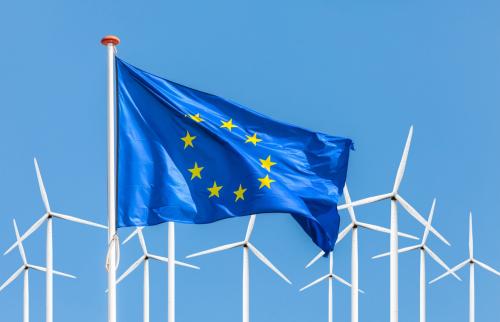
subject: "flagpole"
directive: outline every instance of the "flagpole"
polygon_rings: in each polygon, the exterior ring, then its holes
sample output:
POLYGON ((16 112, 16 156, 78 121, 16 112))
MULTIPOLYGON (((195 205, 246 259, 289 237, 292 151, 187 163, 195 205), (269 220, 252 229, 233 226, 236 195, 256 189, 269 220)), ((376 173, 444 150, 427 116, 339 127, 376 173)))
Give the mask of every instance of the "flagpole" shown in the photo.
POLYGON ((175 261, 175 226, 174 222, 169 221, 168 224, 168 322, 175 322, 175 261))
POLYGON ((116 322, 116 248, 117 246, 115 242, 116 228, 116 171, 115 167, 116 163, 115 158, 115 88, 115 46, 121 42, 117 36, 108 35, 101 39, 101 44, 107 47, 107 156, 108 162, 107 166, 108 174, 107 186, 108 204, 108 246, 110 249, 108 255, 108 322, 116 322))

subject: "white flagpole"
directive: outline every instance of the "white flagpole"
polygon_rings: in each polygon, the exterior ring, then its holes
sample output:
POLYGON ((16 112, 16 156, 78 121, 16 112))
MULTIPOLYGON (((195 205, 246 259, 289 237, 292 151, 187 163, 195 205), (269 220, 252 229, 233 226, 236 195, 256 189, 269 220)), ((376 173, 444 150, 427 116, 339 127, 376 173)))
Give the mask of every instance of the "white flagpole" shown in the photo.
POLYGON ((107 183, 108 205, 108 243, 109 247, 108 268, 108 322, 116 322, 116 248, 117 246, 115 241, 116 229, 116 171, 115 167, 116 163, 115 158, 115 76, 115 46, 121 42, 117 36, 108 35, 101 40, 101 44, 107 47, 107 114, 108 118, 107 123, 107 140, 108 178, 107 183))
POLYGON ((175 322, 175 261, 175 226, 174 222, 169 221, 168 224, 168 322, 175 322))
POLYGON ((390 322, 398 322, 398 222, 397 205, 397 201, 391 198, 391 214, 390 247, 390 322))
POLYGON ((47 219, 46 244, 46 322, 53 322, 53 247, 52 224, 52 217, 49 216, 47 219))

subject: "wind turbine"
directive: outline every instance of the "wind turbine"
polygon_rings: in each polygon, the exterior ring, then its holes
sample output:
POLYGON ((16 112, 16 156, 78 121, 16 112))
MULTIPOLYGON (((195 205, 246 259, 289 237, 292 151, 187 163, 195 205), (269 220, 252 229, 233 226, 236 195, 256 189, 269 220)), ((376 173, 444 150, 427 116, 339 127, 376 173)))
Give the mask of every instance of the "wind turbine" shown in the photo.
POLYGON ((260 260, 274 272, 288 283, 291 284, 290 280, 282 273, 249 241, 255 224, 256 215, 251 215, 248 225, 246 235, 244 240, 239 242, 224 245, 189 255, 185 258, 191 258, 199 256, 223 251, 239 247, 242 247, 243 251, 243 263, 242 290, 243 288, 242 297, 242 322, 249 322, 249 309, 250 305, 249 300, 249 249, 260 260))
POLYGON ((54 275, 53 266, 53 238, 52 219, 57 218, 77 223, 105 229, 108 227, 93 222, 77 218, 69 215, 53 212, 50 207, 47 195, 39 168, 36 158, 34 160, 37 177, 42 199, 45 207, 45 212, 40 219, 39 219, 3 254, 6 255, 11 251, 41 226, 45 222, 47 223, 46 238, 46 322, 53 322, 53 273, 54 275))
MULTIPOLYGON (((358 229, 360 228, 390 234, 390 230, 386 228, 379 226, 358 221, 353 207, 349 206, 347 209, 350 217, 351 223, 342 230, 339 234, 336 243, 338 243, 345 238, 348 233, 351 232, 352 241, 351 244, 351 281, 352 285, 351 290, 351 322, 358 322, 359 310, 359 301, 358 294, 359 283, 358 246, 358 229)), ((322 250, 305 266, 308 268, 318 260, 325 254, 322 250)), ((346 184, 343 191, 346 204, 351 204, 351 198, 346 184)), ((417 240, 417 237, 404 233, 398 232, 399 236, 417 240)))
MULTIPOLYGON (((399 188, 404 174, 413 133, 413 126, 411 126, 408 135, 401 160, 397 171, 395 181, 391 192, 384 194, 370 197, 339 206, 338 210, 369 204, 388 199, 391 201, 390 252, 390 322, 398 322, 398 211, 397 204, 399 203, 407 212, 419 222, 426 227, 427 223, 425 219, 399 194, 399 188)), ((439 232, 437 232, 432 226, 428 229, 446 244, 451 245, 439 232)))
MULTIPOLYGON (((301 292, 308 288, 317 284, 327 279, 328 279, 329 290, 328 297, 328 322, 333 322, 333 305, 332 301, 333 297, 332 283, 334 279, 343 284, 353 289, 353 286, 346 281, 340 277, 333 273, 333 252, 329 252, 329 273, 326 275, 321 277, 309 284, 305 286, 299 290, 301 292)), ((362 290, 356 289, 353 291, 364 293, 362 290)), ((311 262, 316 261, 317 255, 311 262)))
POLYGON ((482 268, 495 274, 500 277, 500 272, 494 269, 488 265, 478 260, 474 256, 473 238, 472 223, 472 212, 470 212, 469 217, 469 256, 466 260, 454 267, 450 270, 441 275, 429 282, 431 284, 437 281, 450 274, 453 274, 457 271, 469 264, 470 273, 469 276, 469 322, 475 322, 475 264, 482 268))
MULTIPOLYGON (((23 322, 29 322, 29 270, 32 269, 37 271, 46 272, 46 269, 42 267, 34 265, 28 263, 23 245, 20 239, 18 228, 15 219, 13 222, 19 252, 23 262, 22 266, 3 283, 0 287, 0 292, 5 288, 18 277, 24 272, 23 305, 23 322)), ((76 278, 75 276, 60 272, 56 271, 53 271, 53 274, 71 278, 76 278)))
MULTIPOLYGON (((143 254, 117 279, 116 283, 117 285, 138 267, 142 262, 144 266, 143 275, 144 273, 143 282, 144 280, 143 289, 143 322, 149 322, 150 318, 149 309, 149 261, 150 259, 165 263, 169 261, 167 257, 160 256, 149 253, 142 233, 143 227, 138 227, 124 240, 122 244, 126 243, 135 235, 137 234, 143 254)), ((178 261, 174 261, 176 265, 183 266, 195 269, 199 269, 199 267, 182 262, 178 261)))
MULTIPOLYGON (((428 238, 431 225, 435 208, 436 199, 434 199, 431 207, 428 219, 428 223, 424 231, 421 243, 416 245, 402 248, 397 251, 400 253, 411 252, 409 251, 419 250, 420 254, 420 322, 426 322, 426 266, 425 262, 427 254, 436 262, 456 278, 461 281, 460 277, 453 272, 451 272, 449 267, 445 264, 443 260, 440 258, 426 245, 428 238)), ((388 252, 378 255, 374 256, 373 259, 382 258, 391 254, 388 252)))

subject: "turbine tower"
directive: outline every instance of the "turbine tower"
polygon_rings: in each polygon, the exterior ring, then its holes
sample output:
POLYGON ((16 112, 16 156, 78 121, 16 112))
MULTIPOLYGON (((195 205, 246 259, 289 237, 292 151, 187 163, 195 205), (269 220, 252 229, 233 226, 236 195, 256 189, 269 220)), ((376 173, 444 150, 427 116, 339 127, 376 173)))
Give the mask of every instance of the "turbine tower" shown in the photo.
MULTIPOLYGON (((23 277, 24 277, 23 300, 23 322, 29 322, 29 270, 33 269, 33 270, 37 271, 46 272, 46 268, 34 265, 28 263, 23 245, 20 239, 18 228, 15 220, 13 220, 13 223, 19 252, 23 262, 22 266, 3 283, 0 287, 0 292, 24 272, 23 277)), ((76 278, 75 276, 53 270, 53 274, 71 278, 76 278)))
MULTIPOLYGON (((343 240, 350 231, 352 239, 351 244, 351 281, 352 285, 351 290, 351 322, 358 322, 359 312, 359 297, 358 299, 359 292, 355 290, 359 289, 359 281, 358 240, 358 229, 360 228, 390 234, 390 230, 386 228, 379 226, 358 221, 353 207, 347 207, 351 222, 351 223, 340 232, 337 239, 336 244, 343 240)), ((346 205, 352 203, 346 183, 344 187, 344 196, 346 205)), ((321 251, 305 266, 308 268, 323 256, 325 252, 321 251)), ((417 240, 417 237, 404 233, 398 232, 399 236, 417 240)))
POLYGON ((249 310, 250 306, 249 295, 249 250, 260 260, 274 272, 288 283, 291 284, 290 280, 282 273, 249 241, 255 224, 256 215, 251 215, 247 229, 246 235, 244 240, 239 242, 224 245, 220 246, 193 254, 187 256, 187 258, 191 258, 199 256, 223 251, 239 247, 242 247, 243 251, 243 269, 242 284, 243 288, 242 297, 243 310, 242 311, 242 322, 249 322, 249 310))
MULTIPOLYGON (((370 197, 339 206, 339 210, 373 203, 384 200, 390 199, 391 203, 391 209, 390 260, 390 322, 398 322, 398 207, 398 203, 413 217, 419 222, 426 227, 428 222, 399 194, 399 189, 403 178, 411 143, 413 132, 413 125, 409 131, 402 157, 396 175, 392 191, 388 193, 370 197)), ((451 244, 438 232, 430 225, 430 231, 449 246, 451 244)))
MULTIPOLYGON (((419 250, 420 254, 420 322, 426 322, 426 254, 428 255, 436 262, 448 272, 450 272, 456 278, 461 281, 460 277, 453 272, 451 272, 449 267, 445 264, 443 260, 440 258, 426 245, 428 238, 435 208, 436 199, 434 199, 431 207, 428 219, 428 223, 424 231, 421 243, 416 245, 402 248, 397 251, 400 253, 411 252, 409 251, 419 250)), ((389 252, 374 256, 373 259, 378 259, 390 255, 389 252)))
MULTIPOLYGON (((326 275, 321 277, 309 284, 305 286, 299 290, 301 292, 308 288, 317 284, 327 279, 328 279, 329 290, 328 297, 328 322, 333 322, 333 302, 332 304, 333 296, 332 283, 334 279, 343 284, 353 289, 353 286, 346 281, 340 277, 333 273, 333 252, 329 252, 329 273, 326 275)), ((362 290, 355 289, 355 292, 359 292, 364 293, 362 290)), ((310 262, 314 262, 318 258, 317 256, 310 262)))
MULTIPOLYGON (((143 275, 143 322, 149 322, 150 320, 149 307, 150 309, 149 300, 149 259, 154 260, 165 263, 168 263, 168 258, 166 257, 155 255, 148 252, 142 231, 144 227, 138 227, 124 240, 122 244, 126 243, 135 235, 137 235, 139 240, 143 255, 138 259, 117 279, 116 284, 117 285, 138 267, 142 262, 144 266, 143 275)), ((183 266, 195 269, 199 269, 199 267, 182 262, 178 261, 174 261, 176 265, 183 266)))
POLYGON ((21 236, 19 240, 14 243, 3 255, 7 254, 11 251, 22 241, 23 241, 41 226, 45 222, 47 223, 46 238, 46 322, 53 322, 53 273, 54 275, 53 266, 53 240, 52 219, 56 218, 100 228, 107 229, 107 227, 96 223, 71 216, 64 214, 53 212, 50 207, 47 195, 39 168, 36 158, 34 160, 37 177, 42 199, 45 207, 45 212, 40 219, 39 219, 21 236))
POLYGON ((452 274, 469 264, 469 305, 469 322, 475 322, 475 266, 476 264, 480 267, 497 275, 500 276, 500 272, 494 269, 488 265, 478 260, 474 256, 473 238, 472 221, 472 212, 470 212, 469 217, 469 258, 457 265, 447 272, 441 275, 429 282, 431 284, 437 281, 450 274, 452 274))

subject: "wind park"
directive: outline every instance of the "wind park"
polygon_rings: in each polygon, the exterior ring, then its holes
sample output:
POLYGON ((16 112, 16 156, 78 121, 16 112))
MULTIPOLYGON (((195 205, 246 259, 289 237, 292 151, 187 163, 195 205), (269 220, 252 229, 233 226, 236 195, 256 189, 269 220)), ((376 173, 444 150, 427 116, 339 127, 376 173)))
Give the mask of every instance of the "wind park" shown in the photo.
MULTIPOLYGON (((209 258, 223 257, 225 252, 241 251, 241 281, 230 281, 241 284, 241 322, 251 322, 251 260, 253 256, 286 283, 295 287, 290 278, 274 265, 258 247, 252 236, 258 216, 249 212, 245 236, 240 240, 184 256, 192 262, 177 260, 174 222, 168 222, 167 254, 150 251, 145 237, 148 227, 137 227, 124 239, 122 248, 130 247, 131 240, 138 240, 141 253, 117 278, 120 260, 120 246, 116 222, 116 197, 115 112, 115 62, 116 46, 119 42, 118 37, 108 36, 100 41, 107 49, 108 124, 108 217, 107 226, 52 210, 37 159, 34 159, 35 172, 45 212, 21 235, 14 219, 12 242, 3 255, 9 254, 17 247, 21 260, 21 265, 0 287, 0 303, 9 286, 23 274, 23 303, 21 315, 23 322, 30 321, 30 308, 29 273, 34 272, 45 275, 45 322, 54 322, 54 275, 74 279, 73 275, 54 270, 53 220, 62 220, 107 232, 107 257, 102 259, 107 271, 107 288, 102 290, 108 298, 108 322, 117 322, 117 294, 133 273, 142 267, 142 321, 149 322, 151 318, 150 279, 159 277, 150 275, 150 262, 163 266, 167 281, 167 316, 162 320, 176 322, 176 268, 185 269, 191 274, 216 263, 208 263, 209 258), (45 266, 33 265, 27 258, 23 242, 45 225, 45 266)), ((333 287, 335 281, 350 289, 350 322, 359 322, 359 314, 364 297, 375 296, 369 291, 364 292, 360 280, 359 249, 358 235, 360 230, 375 232, 382 236, 389 236, 388 252, 373 256, 374 260, 382 261, 384 257, 389 257, 389 310, 390 322, 399 322, 399 281, 399 256, 411 256, 410 253, 418 252, 420 256, 419 273, 419 322, 427 322, 427 304, 428 284, 436 284, 433 289, 440 287, 436 282, 450 275, 461 282, 458 271, 469 266, 469 302, 468 313, 470 322, 475 322, 476 303, 475 268, 479 267, 499 277, 500 272, 475 257, 474 252, 472 221, 472 212, 469 216, 469 255, 465 260, 452 268, 430 246, 428 242, 431 234, 447 246, 452 245, 433 225, 436 207, 436 198, 432 202, 427 218, 421 215, 410 202, 403 198, 400 189, 405 173, 414 132, 413 125, 409 130, 396 173, 391 179, 392 190, 353 201, 346 184, 343 190, 344 202, 337 207, 343 222, 347 222, 338 234, 336 244, 345 243, 349 234, 351 238, 350 277, 341 277, 334 264, 347 259, 338 257, 335 250, 327 254, 323 251, 311 254, 312 259, 305 266, 306 270, 321 260, 328 265, 328 271, 305 286, 297 286, 297 292, 302 299, 310 295, 313 287, 318 288, 322 282, 328 282, 328 293, 325 297, 325 310, 328 322, 336 321, 333 304, 336 298, 333 287), (359 220, 356 210, 363 205, 368 210, 373 203, 387 205, 387 216, 390 221, 389 228, 359 220), (400 231, 399 226, 401 209, 424 230, 415 235, 400 231), (426 260, 430 257, 441 268, 442 274, 428 281, 426 260), (416 243, 408 247, 399 247, 399 237, 412 240, 416 243)), ((197 122, 204 121, 195 114, 192 119, 197 122)), ((255 145, 258 139, 255 133, 251 142, 255 145)), ((267 174, 267 187, 273 182, 267 174)), ((233 126, 232 119, 224 123, 230 124, 229 132, 233 126)), ((240 185, 241 199, 245 189, 240 185)), ((210 197, 219 195, 211 192, 210 197)), ((456 308, 465 312, 466 308, 456 308)), ((272 163, 269 155, 267 162, 272 163)), ((200 171, 204 168, 195 166, 200 171)))
MULTIPOLYGON (((433 200, 427 220, 401 196, 398 190, 404 175, 414 128, 410 129, 395 180, 393 190, 389 193, 352 201, 348 187, 343 188, 345 203, 338 206, 338 210, 347 210, 349 222, 339 233, 337 243, 341 243, 351 232, 351 276, 349 281, 334 273, 334 256, 335 252, 328 254, 329 269, 327 274, 300 288, 301 293, 311 287, 324 281, 328 281, 328 322, 334 322, 333 304, 334 298, 332 284, 335 280, 351 289, 351 322, 359 322, 359 294, 365 293, 359 288, 358 239, 358 230, 362 229, 390 235, 390 251, 373 257, 375 259, 390 256, 390 312, 391 322, 398 322, 398 255, 417 251, 420 255, 420 310, 420 322, 426 322, 426 304, 427 284, 433 284, 451 274, 456 280, 462 281, 456 272, 468 265, 470 274, 469 281, 469 322, 475 322, 475 267, 478 266, 498 276, 500 272, 474 257, 472 221, 472 212, 469 217, 469 257, 451 269, 427 244, 429 235, 433 234, 446 245, 451 246, 448 241, 432 224, 436 206, 436 199, 433 200), (384 200, 390 200, 391 227, 387 228, 361 221, 356 218, 355 208, 384 200), (412 217, 424 227, 422 238, 398 231, 398 203, 412 217), (428 282, 426 274, 426 259, 427 255, 444 269, 442 274, 428 282), (402 248, 397 247, 399 237, 418 241, 415 245, 402 248)), ((106 226, 86 220, 52 211, 37 160, 34 159, 35 171, 46 212, 20 236, 15 219, 13 223, 16 241, 5 251, 6 255, 17 247, 22 261, 21 266, 0 287, 0 292, 4 292, 7 287, 22 274, 24 279, 23 294, 23 322, 29 322, 29 271, 44 273, 46 277, 46 321, 53 322, 53 274, 72 279, 77 277, 53 269, 53 237, 52 222, 53 218, 69 221, 100 229, 106 229, 106 226), (46 222, 46 262, 44 267, 29 263, 22 242, 46 222)), ((186 256, 186 258, 194 258, 238 248, 242 250, 242 322, 250 322, 250 269, 249 252, 253 253, 260 261, 288 284, 293 284, 250 240, 253 232, 257 215, 250 215, 245 237, 242 241, 230 243, 186 256)), ((149 264, 151 260, 164 265, 169 263, 168 257, 151 253, 148 249, 143 232, 145 227, 138 227, 124 239, 123 244, 128 243, 133 237, 137 237, 142 253, 116 280, 116 285, 121 283, 142 264, 143 268, 143 322, 150 322, 149 288, 150 280, 149 264)), ((326 255, 321 251, 306 265, 307 269, 326 255)), ((199 270, 198 266, 175 260, 174 265, 199 270)), ((307 291, 302 295, 307 297, 307 291)))

